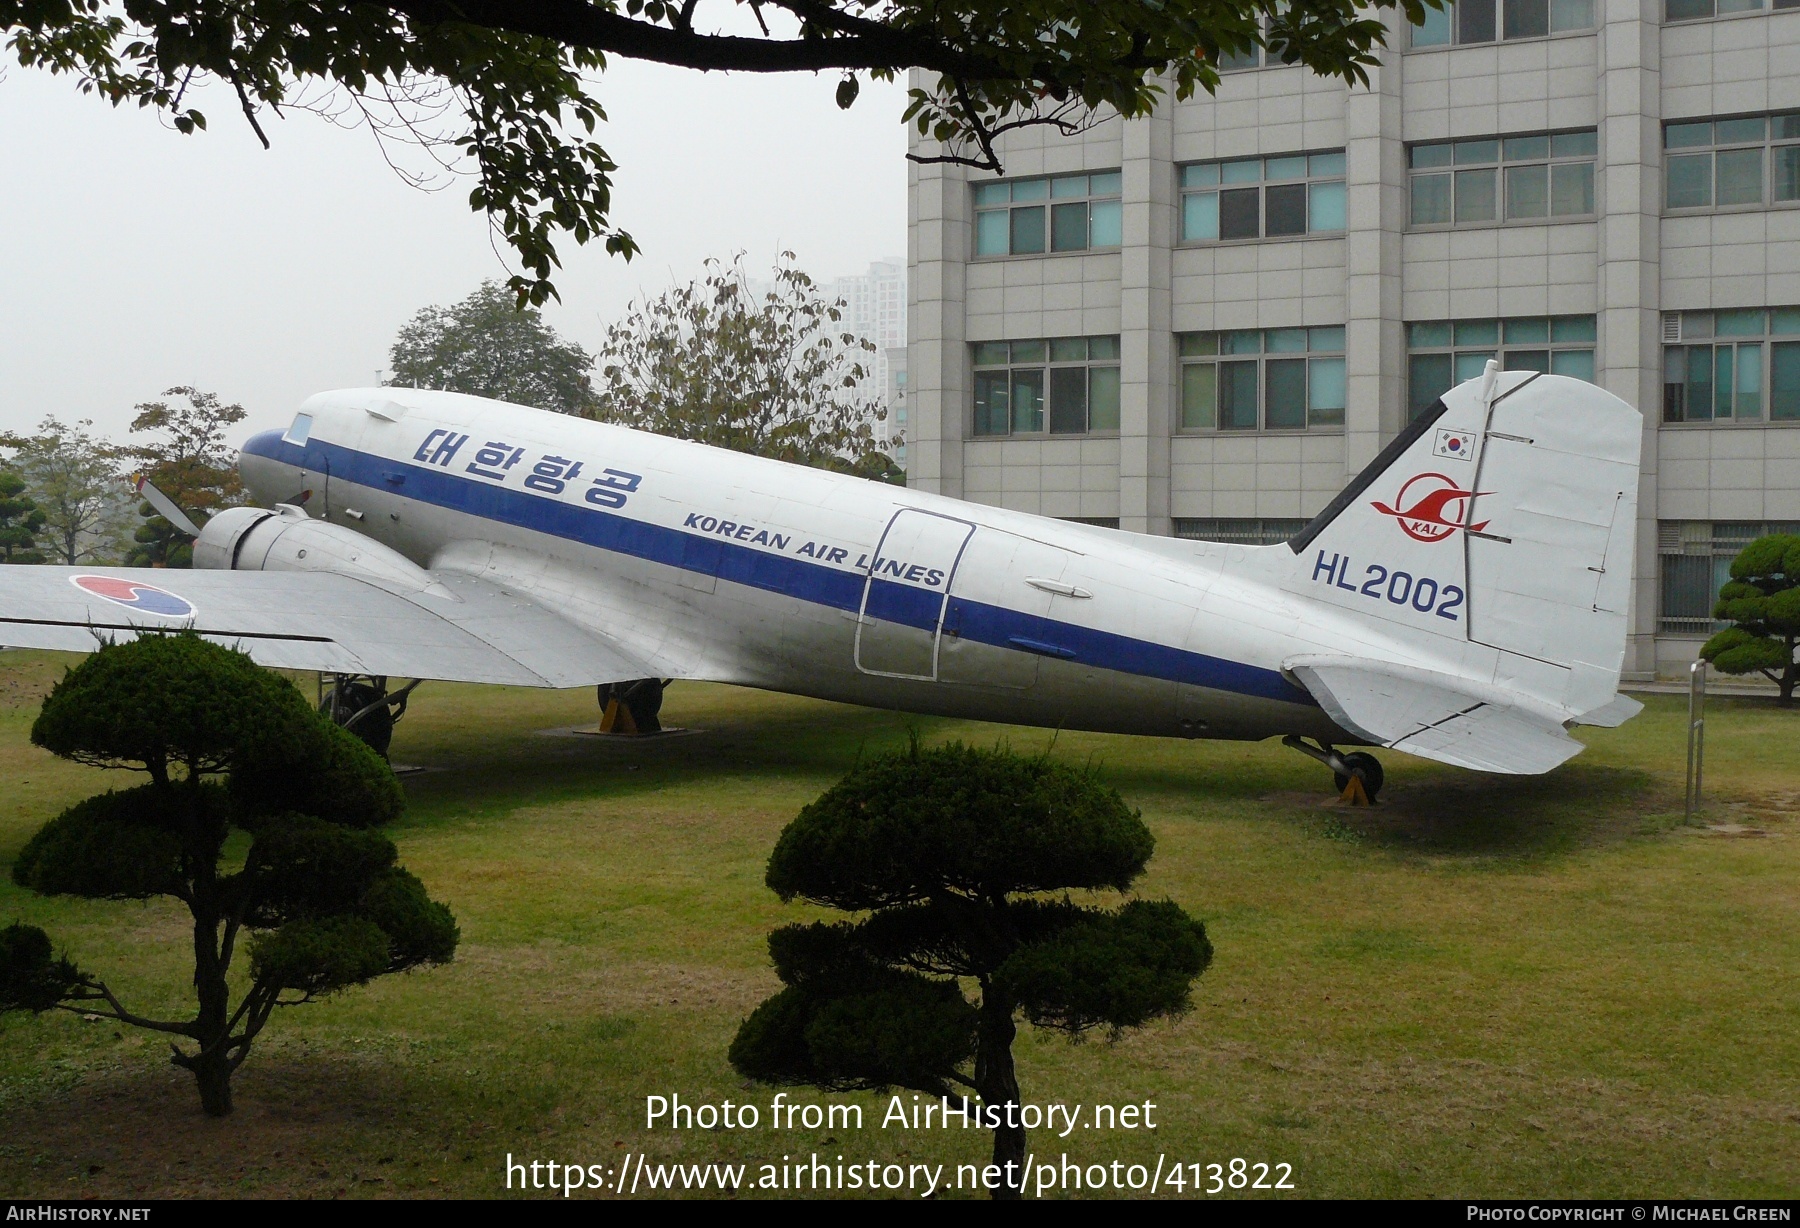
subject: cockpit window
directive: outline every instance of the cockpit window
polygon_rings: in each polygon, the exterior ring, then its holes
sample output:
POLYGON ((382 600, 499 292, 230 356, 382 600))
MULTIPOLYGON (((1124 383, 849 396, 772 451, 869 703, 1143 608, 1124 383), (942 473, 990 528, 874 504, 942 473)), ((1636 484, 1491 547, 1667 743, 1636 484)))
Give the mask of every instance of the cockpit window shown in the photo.
POLYGON ((304 446, 308 441, 313 420, 312 415, 304 413, 299 413, 295 417, 290 427, 283 437, 283 441, 297 445, 304 446))

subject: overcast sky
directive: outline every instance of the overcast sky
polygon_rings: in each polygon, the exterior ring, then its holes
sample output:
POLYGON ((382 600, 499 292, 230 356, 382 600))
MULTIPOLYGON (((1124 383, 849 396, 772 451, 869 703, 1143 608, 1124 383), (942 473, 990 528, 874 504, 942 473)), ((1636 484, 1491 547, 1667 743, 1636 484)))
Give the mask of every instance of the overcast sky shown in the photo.
MULTIPOLYGON (((212 130, 187 138, 167 129, 153 115, 79 96, 71 81, 12 66, 0 80, 0 429, 27 429, 45 415, 92 419, 106 433, 123 436, 134 404, 186 383, 245 405, 255 429, 282 424, 313 391, 375 382, 397 329, 421 306, 458 300, 485 277, 505 275, 482 219, 467 209, 467 179, 435 194, 413 190, 397 179, 367 131, 343 131, 307 114, 264 121, 275 147, 264 152, 227 97, 215 91, 204 102, 212 130)), ((644 248, 630 263, 567 242, 558 283, 564 303, 545 312, 558 331, 590 348, 632 297, 696 275, 704 258, 746 249, 754 273, 785 246, 818 278, 838 277, 905 250, 903 87, 868 83, 850 112, 834 107, 832 77, 705 74, 615 60, 596 91, 610 117, 599 137, 618 164, 613 215, 644 248)))

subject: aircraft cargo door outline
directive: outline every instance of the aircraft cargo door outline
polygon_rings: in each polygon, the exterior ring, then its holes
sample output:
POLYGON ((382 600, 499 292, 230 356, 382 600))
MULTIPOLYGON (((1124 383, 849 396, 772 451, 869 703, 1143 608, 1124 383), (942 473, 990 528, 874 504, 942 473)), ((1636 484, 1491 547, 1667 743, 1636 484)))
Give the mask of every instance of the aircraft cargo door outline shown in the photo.
POLYGON ((870 560, 859 610, 853 656, 858 671, 875 676, 936 681, 942 630, 951 584, 976 525, 972 522, 934 512, 908 508, 893 514, 870 560))

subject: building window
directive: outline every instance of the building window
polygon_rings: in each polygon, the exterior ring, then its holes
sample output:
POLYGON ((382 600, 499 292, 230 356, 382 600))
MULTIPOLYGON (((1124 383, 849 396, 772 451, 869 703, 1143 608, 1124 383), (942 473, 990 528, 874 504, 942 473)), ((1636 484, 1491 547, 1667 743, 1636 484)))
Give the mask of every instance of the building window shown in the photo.
POLYGON ((1777 533, 1800 533, 1800 523, 1663 521, 1658 524, 1658 549, 1660 580, 1659 630, 1666 633, 1709 635, 1724 625, 1711 618, 1720 588, 1730 579, 1730 564, 1745 545, 1759 537, 1777 533))
POLYGON ((1595 209, 1596 129, 1578 131, 1415 145, 1410 148, 1410 221, 1414 228, 1467 225, 1491 225, 1501 222, 1540 222, 1550 218, 1593 216, 1595 209))
POLYGON ((1271 518, 1223 519, 1202 518, 1178 518, 1173 521, 1173 534, 1178 538, 1247 545, 1273 545, 1285 542, 1300 532, 1308 522, 1303 519, 1271 518))
POLYGON ((1592 315, 1408 323, 1409 373, 1409 418, 1416 418, 1452 387, 1482 374, 1488 359, 1499 359, 1503 370, 1530 370, 1574 377, 1593 382, 1595 370, 1596 319, 1592 315))
POLYGON ((1300 236, 1313 233, 1342 232, 1346 224, 1345 185, 1346 153, 1339 151, 1199 163, 1180 168, 1182 196, 1181 237, 1183 242, 1205 242, 1300 236))
POLYGON ((1120 246, 1122 230, 1121 174, 1116 172, 979 183, 974 186, 975 218, 975 256, 982 257, 1081 251, 1120 246))
POLYGON ((1539 38, 1558 33, 1587 30, 1594 27, 1593 0, 1454 0, 1440 9, 1425 7, 1422 24, 1412 26, 1410 45, 1415 48, 1491 43, 1503 38, 1507 40, 1539 38))
POLYGON ((1119 425, 1120 377, 1118 337, 1117 336, 981 343, 973 345, 974 380, 973 435, 982 437, 1030 435, 1077 435, 1118 431, 1119 425))
POLYGON ((1748 208, 1766 208, 1773 204, 1800 204, 1800 112, 1722 120, 1670 123, 1665 126, 1665 204, 1669 210, 1748 208))
POLYGON ((1191 333, 1179 335, 1181 429, 1193 431, 1301 430, 1343 426, 1346 384, 1343 326, 1191 333))
MULTIPOLYGON (((1672 22, 1709 19, 1719 16, 1763 11, 1770 6, 1763 0, 1683 0, 1665 0, 1665 21, 1672 22)), ((1773 7, 1777 9, 1800 7, 1800 0, 1774 0, 1773 7)))
MULTIPOLYGON (((1254 45, 1244 51, 1234 52, 1221 49, 1217 65, 1218 72, 1222 73, 1251 70, 1265 66, 1274 66, 1282 63, 1281 58, 1261 45, 1254 45)), ((1269 35, 1269 20, 1265 15, 1257 19, 1259 28, 1265 41, 1269 35)))
POLYGON ((1120 517, 1077 517, 1061 517, 1055 518, 1068 523, 1112 529, 1118 529, 1120 525, 1120 517))
POLYGON ((1668 312, 1663 319, 1665 343, 1664 356, 1664 420, 1668 422, 1800 421, 1800 308, 1668 312))

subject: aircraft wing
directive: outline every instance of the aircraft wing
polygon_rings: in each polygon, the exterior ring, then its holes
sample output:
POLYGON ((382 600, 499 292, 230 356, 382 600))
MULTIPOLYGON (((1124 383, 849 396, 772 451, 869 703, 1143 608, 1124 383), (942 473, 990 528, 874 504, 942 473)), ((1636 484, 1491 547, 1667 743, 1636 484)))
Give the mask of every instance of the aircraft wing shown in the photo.
POLYGON ((191 628, 209 640, 245 651, 260 664, 276 668, 558 688, 650 677, 657 672, 612 641, 489 581, 451 572, 431 572, 434 592, 398 592, 336 572, 172 570, 14 566, 0 568, 0 645, 88 652, 105 640, 134 636, 143 631, 191 628))
POLYGON ((1284 663, 1340 726, 1377 744, 1464 768, 1506 774, 1537 774, 1549 771, 1584 749, 1553 715, 1533 709, 1520 697, 1462 678, 1416 668, 1356 658, 1296 657, 1284 663))

